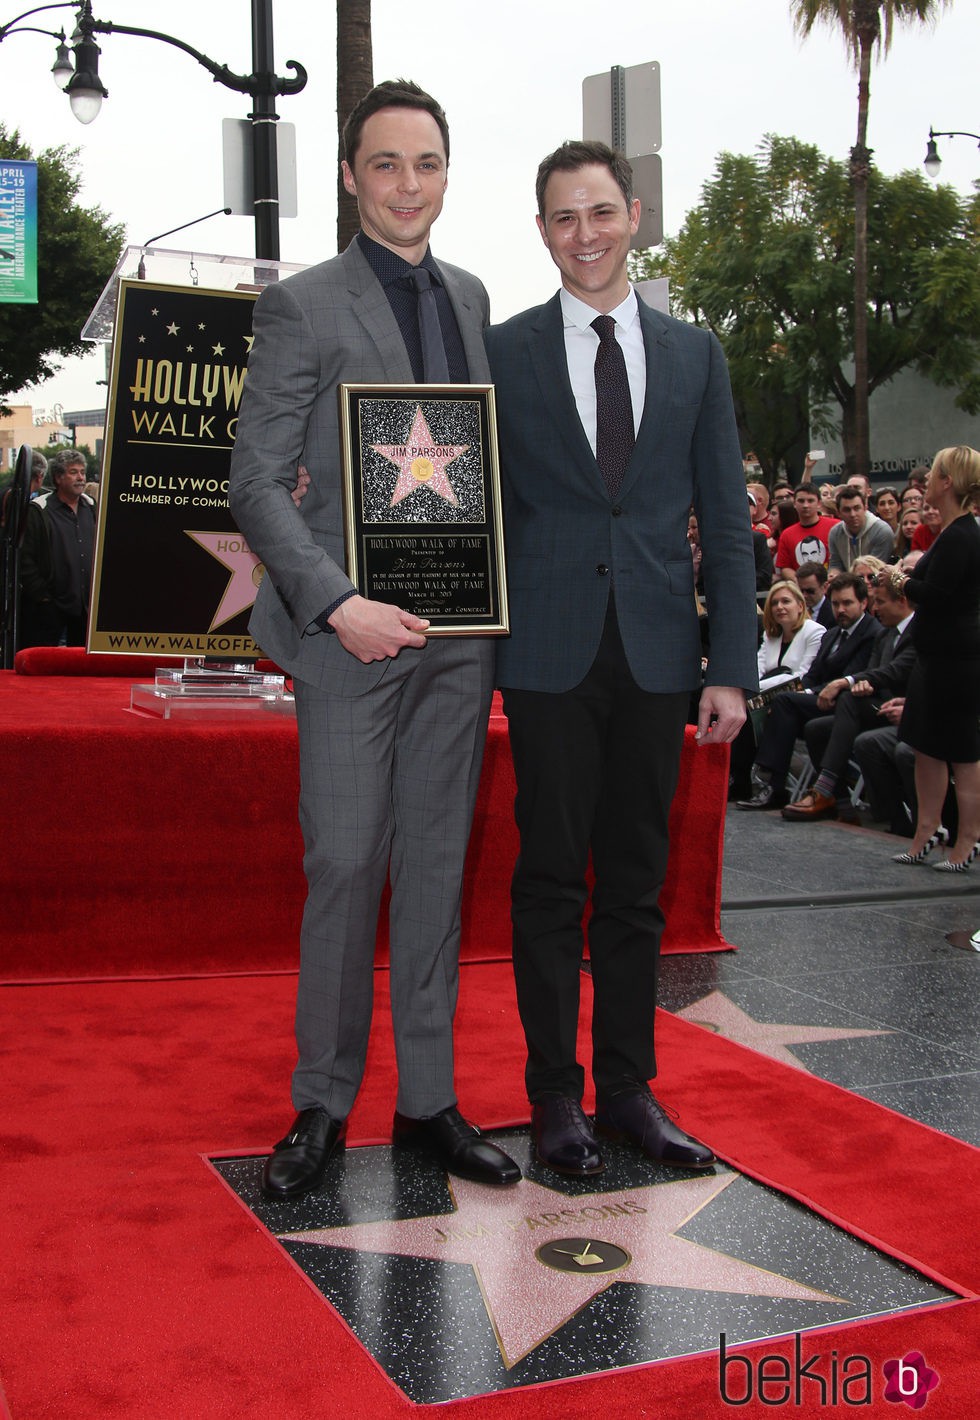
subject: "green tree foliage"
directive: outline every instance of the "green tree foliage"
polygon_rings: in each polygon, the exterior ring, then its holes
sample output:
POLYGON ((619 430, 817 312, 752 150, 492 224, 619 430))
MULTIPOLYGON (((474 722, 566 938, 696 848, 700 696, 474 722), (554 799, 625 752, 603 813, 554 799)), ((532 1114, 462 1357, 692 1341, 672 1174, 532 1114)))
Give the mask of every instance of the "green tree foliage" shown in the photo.
MULTIPOLYGON (((48 378, 57 371, 57 358, 85 353, 94 347, 80 340, 80 330, 110 276, 123 245, 123 226, 111 223, 101 208, 79 205, 78 151, 62 147, 38 153, 38 305, 0 304, 0 403, 8 395, 48 378)), ((16 131, 10 132, 0 123, 0 158, 32 161, 36 159, 16 131)))
MULTIPOLYGON (((719 336, 729 360, 744 448, 754 447, 768 475, 814 429, 841 427, 846 454, 854 455, 853 209, 847 165, 824 157, 814 145, 769 135, 755 157, 722 153, 695 209, 661 253, 633 258, 635 276, 669 276, 673 312, 710 328, 719 336)), ((980 410, 980 196, 964 199, 948 186, 934 187, 914 171, 887 178, 874 170, 869 177, 868 310, 868 383, 872 392, 907 367, 957 391, 956 402, 971 414, 980 410)))

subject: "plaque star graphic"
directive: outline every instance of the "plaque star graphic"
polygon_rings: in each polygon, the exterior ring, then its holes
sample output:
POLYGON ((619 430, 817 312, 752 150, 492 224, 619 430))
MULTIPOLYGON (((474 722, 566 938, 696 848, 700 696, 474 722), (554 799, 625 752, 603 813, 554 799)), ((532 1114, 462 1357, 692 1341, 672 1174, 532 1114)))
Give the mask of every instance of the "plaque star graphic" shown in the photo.
POLYGON ((254 335, 247 335, 243 337, 245 341, 246 345, 247 351, 251 352, 254 340, 254 335))
POLYGON ((225 347, 219 342, 219 343, 213 346, 212 349, 214 355, 219 356, 223 355, 225 347))
POLYGON ((458 507, 458 501, 445 471, 446 466, 468 450, 469 445, 461 446, 438 444, 433 437, 421 408, 417 406, 410 433, 405 445, 370 445, 370 447, 399 468, 399 475, 389 506, 393 507, 420 486, 426 486, 453 505, 458 507))
POLYGON ((204 322, 199 322, 197 328, 201 331, 203 331, 207 328, 204 322))
POLYGON ((502 1192, 454 1178, 449 1181, 456 1208, 455 1212, 414 1219, 376 1222, 279 1235, 290 1240, 368 1252, 430 1258, 473 1266, 504 1362, 508 1370, 566 1322, 591 1299, 615 1283, 628 1282, 704 1291, 838 1303, 842 1300, 677 1236, 677 1231, 739 1177, 734 1173, 611 1192, 569 1196, 526 1180, 502 1192), (538 1248, 555 1241, 583 1270, 556 1270, 537 1259, 538 1248), (594 1271, 607 1243, 628 1253, 627 1265, 601 1275, 594 1271))
POLYGON ((172 336, 176 336, 179 330, 179 326, 172 322, 166 328, 168 334, 172 336))
POLYGON ((231 576, 210 626, 209 631, 225 623, 254 603, 264 568, 258 557, 249 550, 242 535, 237 532, 219 533, 186 531, 187 535, 231 572, 231 576))
POLYGON ((811 1074, 788 1047, 804 1043, 856 1038, 890 1034, 890 1030, 811 1027, 800 1025, 772 1024, 756 1021, 721 992, 716 990, 702 999, 675 1013, 694 1024, 707 1026, 728 1038, 811 1074))

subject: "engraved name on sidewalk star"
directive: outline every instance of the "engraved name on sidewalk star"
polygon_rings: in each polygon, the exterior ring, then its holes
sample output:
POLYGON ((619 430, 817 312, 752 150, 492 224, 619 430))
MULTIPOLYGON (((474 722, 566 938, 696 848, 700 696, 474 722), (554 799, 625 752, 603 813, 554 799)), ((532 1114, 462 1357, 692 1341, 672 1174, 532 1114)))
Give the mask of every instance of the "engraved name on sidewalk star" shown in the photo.
POLYGON ((732 1174, 571 1197, 527 1180, 500 1192, 453 1177, 448 1181, 456 1206, 455 1212, 407 1220, 382 1221, 278 1235, 291 1240, 358 1251, 395 1254, 472 1265, 506 1366, 512 1367, 612 1283, 629 1282, 706 1291, 835 1303, 843 1300, 677 1236, 677 1230, 710 1203, 739 1176, 732 1174), (578 1256, 601 1255, 604 1242, 628 1255, 626 1264, 599 1276, 590 1265, 561 1271, 539 1259, 535 1253, 551 1240, 566 1248, 579 1242, 578 1256))
POLYGON ((433 437, 421 407, 417 407, 407 442, 402 445, 370 445, 371 449, 381 455, 399 468, 399 475, 389 506, 393 507, 420 486, 427 487, 457 507, 458 501, 445 471, 446 466, 468 450, 470 445, 455 445, 439 444, 433 437))

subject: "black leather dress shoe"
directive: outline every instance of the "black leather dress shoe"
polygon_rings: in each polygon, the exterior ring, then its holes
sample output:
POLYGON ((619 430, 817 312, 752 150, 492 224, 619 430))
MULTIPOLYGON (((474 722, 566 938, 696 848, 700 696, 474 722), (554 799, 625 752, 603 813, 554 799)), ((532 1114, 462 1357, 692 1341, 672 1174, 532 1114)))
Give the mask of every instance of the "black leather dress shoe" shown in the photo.
POLYGON ((344 1148, 346 1121, 334 1121, 321 1107, 309 1107, 298 1114, 289 1133, 278 1143, 263 1169, 262 1190, 267 1197, 280 1200, 298 1197, 316 1188, 322 1181, 328 1161, 334 1152, 344 1148))
POLYGON ((519 1182, 522 1176, 520 1169, 506 1153, 482 1137, 478 1128, 467 1121, 454 1106, 425 1119, 412 1119, 395 1112, 393 1124, 393 1144, 398 1147, 421 1147, 431 1153, 450 1173, 469 1180, 494 1185, 505 1185, 519 1182))
POLYGON ((563 1096, 550 1096, 532 1105, 531 1129, 538 1160, 559 1173, 580 1176, 588 1176, 600 1173, 606 1168, 592 1127, 577 1101, 563 1096))
POLYGON ((758 787, 753 795, 749 798, 736 801, 736 807, 741 810, 758 810, 781 809, 788 803, 789 799, 787 791, 783 789, 775 789, 771 785, 765 784, 758 787))
POLYGON ((708 1168, 717 1161, 709 1148, 679 1129, 672 1121, 664 1108, 646 1088, 607 1096, 597 1102, 596 1121, 597 1133, 613 1140, 625 1139, 636 1145, 652 1160, 677 1167, 708 1168))

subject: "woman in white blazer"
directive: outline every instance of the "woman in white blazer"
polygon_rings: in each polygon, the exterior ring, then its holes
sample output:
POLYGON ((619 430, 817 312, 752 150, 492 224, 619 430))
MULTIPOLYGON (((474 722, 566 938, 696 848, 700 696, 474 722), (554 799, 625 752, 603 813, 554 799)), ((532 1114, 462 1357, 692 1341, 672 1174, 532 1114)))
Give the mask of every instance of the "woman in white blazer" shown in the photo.
MULTIPOLYGON (((763 609, 764 634, 758 653, 758 671, 761 691, 765 692, 806 673, 814 659, 825 630, 821 624, 811 619, 801 591, 795 582, 778 581, 769 589, 763 609)), ((756 735, 751 716, 743 726, 731 748, 729 791, 729 800, 745 796, 744 791, 751 790, 751 771, 756 749, 756 735)))
POLYGON ((764 637, 758 652, 758 668, 761 690, 767 690, 785 680, 804 675, 814 660, 825 630, 822 625, 810 619, 804 596, 795 582, 778 581, 770 588, 763 610, 764 637))

